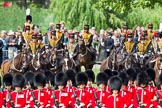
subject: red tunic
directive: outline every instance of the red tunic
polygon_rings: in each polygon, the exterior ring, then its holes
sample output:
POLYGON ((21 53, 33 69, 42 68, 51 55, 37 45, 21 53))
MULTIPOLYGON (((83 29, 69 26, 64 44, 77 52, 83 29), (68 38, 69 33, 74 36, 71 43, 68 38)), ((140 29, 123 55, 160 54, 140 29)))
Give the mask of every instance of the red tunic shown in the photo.
MULTIPOLYGON (((142 89, 141 87, 137 87, 138 93, 139 98, 140 97, 141 104, 142 103, 146 106, 143 108, 149 108, 149 107, 151 103, 151 97, 150 92, 146 89, 142 89)), ((139 107, 137 97, 137 95, 134 95, 133 104, 135 108, 138 108, 139 107)), ((136 94, 137 94, 137 93, 136 92, 136 94)))
POLYGON ((116 96, 111 95, 107 98, 106 103, 107 101, 106 106, 106 108, 124 108, 124 104, 123 100, 119 95, 115 97, 116 96))
POLYGON ((2 108, 2 107, 4 103, 3 96, 3 92, 0 92, 0 108, 2 108))
MULTIPOLYGON (((25 93, 21 92, 19 92, 13 91, 12 93, 11 91, 11 96, 13 103, 15 107, 16 108, 24 108, 26 105, 26 98, 25 93)), ((8 107, 6 108, 12 108, 11 103, 10 105, 10 101, 8 101, 6 106, 8 107)))
POLYGON ((9 100, 8 96, 8 92, 10 95, 12 91, 10 90, 11 91, 5 90, 3 92, 3 98, 6 103, 4 103, 6 107, 6 104, 9 100))
MULTIPOLYGON (((54 92, 55 95, 57 100, 58 100, 59 104, 61 104, 65 107, 63 108, 68 108, 69 103, 70 99, 69 95, 66 91, 65 91, 56 90, 51 92, 54 92)), ((50 96, 50 108, 54 108, 55 106, 54 102, 54 98, 52 94, 50 96)), ((61 107, 60 106, 60 108, 61 108, 61 107)))
MULTIPOLYGON (((38 102, 39 102, 41 107, 44 108, 45 108, 48 103, 48 97, 49 97, 47 93, 45 91, 41 90, 42 91, 38 90, 34 90, 33 92, 35 96, 36 100, 38 100, 38 102)), ((30 100, 30 106, 28 107, 33 108, 36 106, 34 102, 32 94, 31 93, 30 100)))
MULTIPOLYGON (((158 95, 160 100, 160 104, 162 104, 162 90, 157 90, 158 95)), ((159 104, 158 105, 158 100, 154 100, 153 102, 152 100, 153 108, 158 108, 159 104)), ((155 96, 156 96, 156 95, 155 94, 155 96)))
POLYGON ((26 104, 29 104, 30 102, 31 91, 33 90, 29 89, 24 89, 23 92, 25 93, 26 99, 26 104))
MULTIPOLYGON (((105 107, 107 102, 107 98, 110 94, 106 91, 96 90, 96 94, 98 99, 102 105, 104 107, 105 107)), ((94 96, 94 95, 93 93, 92 106, 93 107, 98 106, 96 104, 96 100, 94 96)))
MULTIPOLYGON (((77 90, 75 91, 77 96, 78 97, 80 102, 84 104, 84 107, 82 108, 87 108, 88 105, 89 107, 91 98, 90 95, 90 93, 88 91, 84 90, 77 90)), ((71 98, 72 103, 71 104, 72 108, 74 108, 76 103, 75 100, 75 98, 73 94, 71 98)))

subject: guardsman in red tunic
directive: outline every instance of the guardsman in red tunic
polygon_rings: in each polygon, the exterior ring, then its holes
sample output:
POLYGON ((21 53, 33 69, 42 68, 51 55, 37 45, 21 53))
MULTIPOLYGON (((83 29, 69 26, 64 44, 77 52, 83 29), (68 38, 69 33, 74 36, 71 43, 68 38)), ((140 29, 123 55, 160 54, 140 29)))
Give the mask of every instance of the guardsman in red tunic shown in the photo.
POLYGON ((3 78, 3 82, 5 89, 3 91, 3 96, 4 102, 3 100, 4 103, 3 104, 5 108, 7 102, 9 102, 9 97, 8 97, 12 91, 12 84, 13 76, 9 73, 8 73, 4 75, 3 78))
MULTIPOLYGON (((4 108, 4 104, 3 93, 3 88, 0 88, 1 89, 0 94, 0 108, 2 108, 2 105, 4 108)), ((0 80, 0 87, 2 83, 1 82, 1 77, 0 80)))
MULTIPOLYGON (((110 78, 110 77, 114 75, 113 74, 111 69, 104 69, 106 70, 102 71, 106 73, 108 77, 108 82, 110 78)), ((106 90, 110 95, 111 93, 111 91, 109 85, 107 85, 106 90)))
POLYGON ((73 95, 73 91, 78 89, 74 86, 76 86, 75 79, 76 72, 74 70, 70 69, 65 72, 67 76, 67 84, 65 88, 64 89, 68 94, 69 92, 69 97, 71 97, 73 95))
POLYGON ((61 72, 59 74, 58 72, 55 76, 55 83, 58 88, 57 90, 52 91, 52 93, 50 97, 50 108, 68 108, 69 104, 70 98, 68 95, 68 94, 64 89, 64 88, 66 85, 67 81, 67 77, 65 73, 61 72))
POLYGON ((156 92, 154 96, 154 98, 152 102, 153 104, 153 108, 161 108, 162 106, 162 74, 160 74, 158 80, 158 90, 154 92, 156 92))
POLYGON ((94 91, 98 90, 94 87, 93 88, 93 84, 95 80, 95 75, 93 71, 94 70, 88 69, 90 70, 86 70, 85 73, 87 74, 88 78, 87 86, 86 86, 85 90, 87 90, 93 97, 94 93, 93 95, 94 91))
POLYGON ((39 107, 40 108, 45 108, 48 103, 48 97, 49 97, 47 93, 43 90, 43 88, 45 85, 45 78, 44 74, 43 74, 40 73, 36 75, 34 79, 34 85, 37 89, 31 92, 30 101, 30 103, 28 107, 31 108, 39 107))
POLYGON ((87 84, 88 79, 87 75, 83 72, 78 72, 80 73, 77 73, 75 78, 77 86, 78 86, 78 90, 75 90, 71 98, 72 103, 71 104, 72 108, 78 107, 77 108, 83 107, 81 108, 86 108, 91 105, 90 101, 91 99, 90 94, 89 92, 85 90, 85 88, 87 84))
POLYGON ((30 101, 31 92, 34 91, 32 89, 34 86, 34 81, 33 83, 34 75, 32 72, 27 72, 24 74, 25 82, 25 89, 22 91, 25 93, 26 99, 26 105, 29 105, 30 101))
POLYGON ((123 99, 119 94, 122 84, 122 80, 118 77, 116 76, 114 76, 110 78, 109 83, 109 84, 112 94, 108 96, 106 101, 107 103, 106 104, 106 108, 124 108, 124 104, 123 99))
POLYGON ((145 72, 140 72, 139 74, 138 72, 137 79, 137 83, 138 87, 136 87, 136 95, 134 95, 133 104, 134 107, 137 108, 141 107, 145 108, 149 108, 151 103, 151 99, 150 92, 146 89, 148 82, 148 74, 145 72))
POLYGON ((130 103, 132 103, 133 94, 127 90, 128 81, 129 81, 128 75, 124 72, 121 72, 121 74, 120 72, 118 76, 121 78, 122 82, 122 85, 121 90, 119 94, 122 99, 123 99, 124 107, 125 108, 129 108, 133 106, 134 105, 130 103))
POLYGON ((93 94, 92 107, 99 107, 106 108, 106 102, 107 104, 106 100, 109 95, 110 95, 106 90, 107 83, 108 77, 106 73, 102 72, 100 73, 98 73, 96 79, 97 83, 97 87, 98 85, 99 89, 95 91, 94 92, 93 94))
POLYGON ((26 98, 25 94, 22 90, 22 89, 24 86, 25 80, 23 76, 24 75, 18 74, 13 78, 13 83, 12 83, 15 90, 16 91, 11 92, 10 96, 9 97, 9 101, 7 103, 7 108, 24 108, 26 105, 26 98))

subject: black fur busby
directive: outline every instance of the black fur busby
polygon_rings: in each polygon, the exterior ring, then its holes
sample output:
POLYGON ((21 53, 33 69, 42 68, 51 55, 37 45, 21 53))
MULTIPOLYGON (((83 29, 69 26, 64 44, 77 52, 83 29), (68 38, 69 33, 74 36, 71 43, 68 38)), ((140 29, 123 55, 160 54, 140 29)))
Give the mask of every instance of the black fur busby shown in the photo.
POLYGON ((40 73, 38 74, 34 77, 34 85, 35 87, 39 86, 43 86, 44 88, 45 84, 45 75, 40 73))
POLYGON ((112 93, 113 90, 117 90, 120 91, 122 85, 122 81, 121 78, 117 77, 119 76, 114 76, 112 77, 111 77, 109 81, 109 86, 112 93))
POLYGON ((146 69, 146 71, 147 75, 148 73, 148 77, 149 79, 147 80, 151 81, 154 81, 155 79, 155 70, 153 68, 150 68, 146 69))
POLYGON ((12 82, 13 78, 12 74, 8 73, 4 75, 3 78, 3 82, 4 86, 12 86, 12 82))
POLYGON ((80 72, 78 73, 77 73, 75 77, 76 83, 78 85, 85 84, 86 86, 88 79, 88 77, 86 73, 80 72))
POLYGON ((54 76, 52 72, 48 71, 47 71, 44 73, 45 77, 45 83, 51 83, 49 84, 54 85, 54 77, 53 79, 54 76))
POLYGON ((113 77, 114 76, 119 74, 119 72, 115 70, 113 71, 112 72, 113 77))
POLYGON ((148 74, 145 72, 141 72, 137 74, 137 83, 140 87, 141 84, 143 84, 147 85, 148 83, 148 74))
POLYGON ((84 30, 89 30, 89 25, 84 25, 84 30))
POLYGON ((130 68, 126 70, 126 72, 128 76, 130 81, 135 81, 137 73, 136 75, 136 73, 134 69, 132 68, 130 68))
POLYGON ((17 75, 13 77, 13 87, 19 87, 23 88, 25 83, 25 80, 23 76, 24 75, 18 74, 17 75))
POLYGON ((30 20, 31 23, 32 21, 32 16, 31 15, 27 15, 26 17, 26 21, 30 20))
POLYGON ((153 24, 151 23, 150 24, 149 23, 147 27, 149 28, 147 29, 153 29, 153 24))
POLYGON ((67 82, 67 77, 65 73, 61 72, 60 72, 56 74, 55 77, 55 83, 57 86, 60 85, 66 86, 67 82))
POLYGON ((160 74, 158 78, 158 85, 159 87, 162 83, 162 74, 160 74))
POLYGON ((118 77, 120 77, 122 81, 122 84, 127 86, 128 84, 129 79, 127 74, 124 72, 120 72, 122 73, 119 73, 118 77))
POLYGON ((108 81, 110 77, 113 76, 111 69, 106 69, 102 72, 105 72, 107 74, 108 78, 108 81))
POLYGON ((24 75, 25 81, 25 85, 29 85, 30 84, 32 88, 34 85, 34 74, 31 72, 26 72, 24 75))
POLYGON ((95 79, 95 75, 93 71, 94 70, 88 69, 90 70, 86 70, 85 73, 86 73, 88 77, 88 81, 92 81, 94 84, 95 79))
POLYGON ((99 87, 100 84, 104 84, 107 85, 108 79, 108 77, 106 73, 105 72, 102 72, 98 73, 96 78, 96 82, 99 87))

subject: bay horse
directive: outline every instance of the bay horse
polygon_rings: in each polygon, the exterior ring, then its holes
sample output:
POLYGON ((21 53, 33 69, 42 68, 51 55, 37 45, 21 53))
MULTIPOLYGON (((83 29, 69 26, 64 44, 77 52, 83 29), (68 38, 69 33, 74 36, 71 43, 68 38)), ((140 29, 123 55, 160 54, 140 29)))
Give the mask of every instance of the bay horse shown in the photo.
POLYGON ((80 65, 80 66, 84 66, 85 68, 85 70, 90 69, 92 69, 94 64, 94 62, 92 60, 92 54, 90 53, 92 53, 89 48, 85 45, 85 43, 83 39, 79 39, 78 45, 79 47, 79 54, 77 56, 78 61, 79 59, 80 65))
POLYGON ((26 72, 29 65, 30 64, 26 61, 28 60, 27 51, 25 48, 24 50, 17 55, 17 56, 12 59, 8 59, 4 61, 1 65, 1 72, 2 76, 8 72, 18 72, 22 73, 26 72))
POLYGON ((107 60, 103 60, 101 64, 100 71, 102 72, 106 69, 110 69, 114 71, 115 70, 119 70, 119 68, 117 62, 117 57, 116 48, 115 47, 111 50, 110 55, 105 59, 107 60))

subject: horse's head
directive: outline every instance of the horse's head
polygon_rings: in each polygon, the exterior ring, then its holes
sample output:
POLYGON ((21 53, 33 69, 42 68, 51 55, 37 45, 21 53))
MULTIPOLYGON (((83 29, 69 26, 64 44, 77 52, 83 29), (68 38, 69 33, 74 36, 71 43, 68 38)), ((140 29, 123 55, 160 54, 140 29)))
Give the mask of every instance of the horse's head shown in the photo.
POLYGON ((79 47, 79 52, 81 53, 85 53, 86 52, 86 48, 85 43, 83 39, 79 39, 78 43, 79 47))

